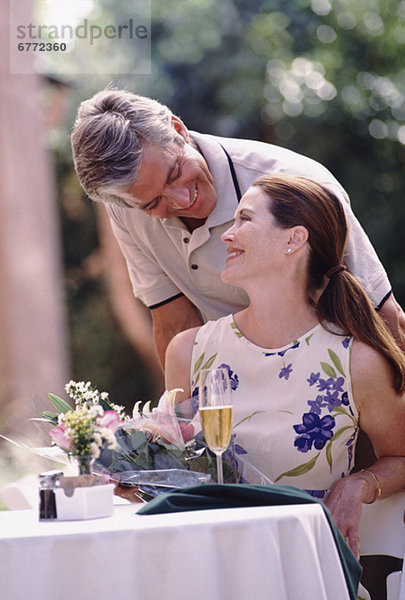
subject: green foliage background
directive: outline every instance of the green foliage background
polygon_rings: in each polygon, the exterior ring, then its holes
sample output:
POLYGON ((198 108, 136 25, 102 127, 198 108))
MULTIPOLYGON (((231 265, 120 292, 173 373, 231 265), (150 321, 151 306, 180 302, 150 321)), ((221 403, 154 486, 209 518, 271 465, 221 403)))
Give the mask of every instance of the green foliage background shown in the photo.
MULTIPOLYGON (((348 190, 355 211, 388 272, 398 301, 405 306, 404 248, 402 238, 405 221, 405 183, 403 172, 405 157, 405 0, 387 0, 192 0, 175 2, 152 0, 152 75, 79 77, 70 82, 68 114, 64 126, 52 136, 56 156, 65 253, 66 290, 70 317, 74 377, 95 381, 99 388, 110 390, 112 400, 131 403, 139 398, 148 399, 151 393, 150 376, 118 331, 109 309, 102 280, 89 278, 83 265, 98 243, 92 204, 83 196, 72 172, 69 132, 78 103, 110 83, 159 99, 181 117, 190 129, 227 136, 257 139, 283 146, 307 155, 325 164, 348 190)), ((133 16, 134 3, 125 1, 97 0, 97 8, 119 23, 133 16)), ((120 45, 120 59, 125 61, 127 74, 134 70, 136 58, 128 42, 127 49, 120 45)), ((115 56, 112 47, 110 72, 114 73, 115 56)))

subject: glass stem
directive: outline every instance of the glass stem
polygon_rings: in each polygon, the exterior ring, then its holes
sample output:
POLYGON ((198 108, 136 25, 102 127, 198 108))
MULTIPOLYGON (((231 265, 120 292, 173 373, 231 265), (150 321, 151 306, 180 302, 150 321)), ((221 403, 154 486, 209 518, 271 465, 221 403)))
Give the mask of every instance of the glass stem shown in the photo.
POLYGON ((223 484, 223 473, 222 458, 222 454, 218 454, 216 455, 217 473, 217 483, 222 484, 223 484))

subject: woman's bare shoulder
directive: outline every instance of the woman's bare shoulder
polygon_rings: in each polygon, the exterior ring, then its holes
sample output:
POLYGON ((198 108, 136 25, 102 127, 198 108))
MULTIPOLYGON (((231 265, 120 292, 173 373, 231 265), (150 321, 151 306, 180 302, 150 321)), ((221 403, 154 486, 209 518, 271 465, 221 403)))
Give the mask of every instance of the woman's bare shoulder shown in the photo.
POLYGON ((351 377, 354 401, 359 411, 366 405, 369 409, 373 405, 382 406, 391 398, 392 400, 400 398, 395 391, 394 386, 394 376, 392 367, 386 358, 378 351, 365 343, 355 340, 353 343, 351 355, 351 377))
POLYGON ((172 338, 168 346, 167 353, 180 353, 182 354, 192 352, 192 350, 197 334, 201 327, 196 327, 182 331, 172 338))
POLYGON ((186 398, 189 392, 190 382, 190 374, 193 348, 196 336, 200 328, 199 326, 191 329, 185 330, 177 334, 170 342, 166 350, 165 369, 166 389, 172 389, 178 387, 182 388, 186 393, 186 398))

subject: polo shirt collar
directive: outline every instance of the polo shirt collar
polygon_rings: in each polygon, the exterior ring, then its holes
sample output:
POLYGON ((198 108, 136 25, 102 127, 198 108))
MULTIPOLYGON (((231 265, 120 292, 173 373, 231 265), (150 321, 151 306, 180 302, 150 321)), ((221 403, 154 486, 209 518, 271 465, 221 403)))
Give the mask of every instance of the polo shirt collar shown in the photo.
POLYGON ((233 220, 238 204, 238 200, 227 158, 224 148, 220 144, 219 139, 214 136, 190 131, 190 135, 197 144, 205 159, 213 179, 217 197, 217 203, 214 209, 207 219, 207 226, 212 227, 226 223, 233 220))

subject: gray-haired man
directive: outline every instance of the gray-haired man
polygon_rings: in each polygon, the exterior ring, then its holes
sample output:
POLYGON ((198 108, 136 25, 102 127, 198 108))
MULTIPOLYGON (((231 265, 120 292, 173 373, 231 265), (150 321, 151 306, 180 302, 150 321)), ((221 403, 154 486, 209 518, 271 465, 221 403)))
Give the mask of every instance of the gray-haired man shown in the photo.
POLYGON ((290 173, 315 179, 333 191, 344 204, 350 227, 350 238, 347 253, 347 264, 360 281, 401 345, 405 349, 405 316, 393 296, 388 278, 371 244, 352 212, 347 194, 327 169, 315 161, 280 147, 255 141, 224 138, 192 132, 166 107, 151 99, 120 90, 104 90, 81 104, 72 135, 72 146, 76 171, 82 186, 91 199, 105 202, 115 235, 125 257, 134 292, 151 310, 157 351, 163 366, 166 347, 171 338, 179 331, 202 324, 202 320, 215 319, 247 306, 248 298, 241 289, 222 283, 220 275, 225 263, 226 249, 220 238, 231 222, 240 197, 257 178, 267 173, 290 173))

